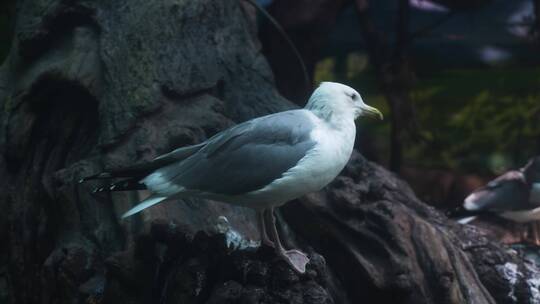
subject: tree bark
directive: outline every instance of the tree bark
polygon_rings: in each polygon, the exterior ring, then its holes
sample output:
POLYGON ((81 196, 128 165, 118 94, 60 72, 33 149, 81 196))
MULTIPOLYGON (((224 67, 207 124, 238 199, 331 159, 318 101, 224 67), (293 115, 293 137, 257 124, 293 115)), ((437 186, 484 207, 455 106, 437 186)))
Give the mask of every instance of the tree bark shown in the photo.
POLYGON ((0 250, 0 301, 4 303, 370 303, 535 303, 534 282, 540 278, 539 270, 473 230, 457 226, 416 199, 406 184, 387 171, 355 154, 343 174, 326 189, 286 206, 279 222, 289 245, 297 245, 311 255, 306 275, 298 275, 267 248, 259 248, 253 242, 258 234, 252 210, 196 199, 160 204, 124 222, 118 216, 141 198, 135 193, 91 194, 99 182, 79 185, 80 178, 100 171, 104 167, 119 167, 148 160, 178 146, 195 143, 235 123, 261 115, 294 107, 276 91, 268 64, 258 48, 253 23, 238 1, 61 1, 29 0, 19 3, 13 48, 0 70, 0 209, 0 242, 4 250, 0 250))

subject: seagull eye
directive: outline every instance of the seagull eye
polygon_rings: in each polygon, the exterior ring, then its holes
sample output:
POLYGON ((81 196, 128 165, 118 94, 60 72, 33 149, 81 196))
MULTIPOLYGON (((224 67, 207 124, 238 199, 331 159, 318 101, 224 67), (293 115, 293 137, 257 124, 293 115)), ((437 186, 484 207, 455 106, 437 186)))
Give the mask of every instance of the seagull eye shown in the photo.
POLYGON ((359 98, 358 97, 357 95, 353 93, 353 94, 350 95, 350 96, 353 101, 355 101, 359 98))

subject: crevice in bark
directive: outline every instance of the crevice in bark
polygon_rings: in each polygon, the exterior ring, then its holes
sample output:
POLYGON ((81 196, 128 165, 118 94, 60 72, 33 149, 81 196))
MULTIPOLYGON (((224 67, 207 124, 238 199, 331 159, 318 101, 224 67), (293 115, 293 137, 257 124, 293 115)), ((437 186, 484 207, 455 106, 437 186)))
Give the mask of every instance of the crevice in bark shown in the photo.
POLYGON ((18 49, 20 55, 30 62, 36 59, 41 55, 45 53, 54 46, 54 41, 60 37, 64 36, 69 33, 75 28, 81 26, 87 26, 92 28, 99 33, 99 27, 94 19, 95 12, 90 8, 79 4, 71 5, 60 4, 51 12, 44 16, 40 28, 36 31, 20 32, 17 37, 19 42, 18 49))

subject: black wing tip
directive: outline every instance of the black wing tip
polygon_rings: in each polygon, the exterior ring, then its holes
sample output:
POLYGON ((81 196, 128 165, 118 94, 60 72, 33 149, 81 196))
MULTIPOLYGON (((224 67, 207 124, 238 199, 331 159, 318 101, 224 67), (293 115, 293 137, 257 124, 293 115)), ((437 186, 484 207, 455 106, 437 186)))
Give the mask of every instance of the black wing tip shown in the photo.
POLYGON ((92 191, 92 193, 99 193, 104 192, 108 190, 107 187, 96 187, 98 188, 94 188, 92 191))
POLYGON ((112 178, 112 175, 108 172, 103 172, 96 174, 81 178, 78 182, 81 183, 83 183, 90 180, 112 178))
POLYGON ((145 185, 139 182, 138 179, 132 179, 130 180, 124 180, 99 187, 95 188, 92 192, 93 193, 109 192, 128 191, 143 190, 147 189, 145 185))

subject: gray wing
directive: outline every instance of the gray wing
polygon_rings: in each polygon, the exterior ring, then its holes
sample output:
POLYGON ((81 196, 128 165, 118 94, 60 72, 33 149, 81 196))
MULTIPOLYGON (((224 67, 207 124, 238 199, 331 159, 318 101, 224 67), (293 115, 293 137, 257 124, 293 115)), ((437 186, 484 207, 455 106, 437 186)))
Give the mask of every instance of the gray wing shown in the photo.
POLYGON ((532 158, 529 161, 521 170, 524 174, 528 183, 540 183, 540 156, 537 156, 532 158))
POLYGON ((174 150, 168 153, 164 154, 161 155, 152 160, 152 162, 158 162, 168 164, 173 163, 173 162, 182 160, 190 156, 202 148, 205 144, 205 142, 194 145, 183 147, 174 150))
POLYGON ((315 126, 304 110, 292 110, 262 117, 243 123, 224 131, 209 139, 201 149, 186 159, 172 164, 157 170, 143 181, 150 189, 160 189, 164 192, 169 192, 168 187, 179 186, 189 191, 196 191, 227 195, 236 195, 260 189, 269 184, 298 163, 315 144, 309 135, 315 126), (156 175, 160 178, 151 178, 156 175))
POLYGON ((540 156, 537 156, 530 159, 530 160, 525 167, 521 169, 525 176, 527 183, 531 185, 531 191, 529 200, 533 204, 540 206, 540 156))
POLYGON ((531 203, 536 205, 540 206, 540 182, 536 182, 538 183, 532 183, 531 188, 530 198, 529 199, 531 203))
POLYGON ((485 186, 475 191, 465 199, 464 208, 471 211, 477 211, 477 210, 498 212, 505 211, 528 210, 534 208, 533 204, 529 201, 530 187, 526 182, 522 172, 518 171, 509 171, 490 182, 485 186))

